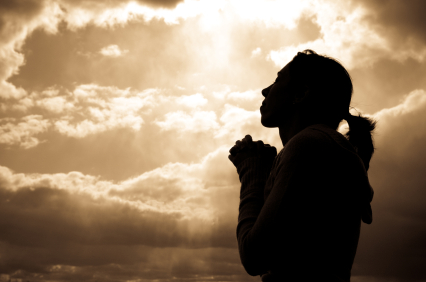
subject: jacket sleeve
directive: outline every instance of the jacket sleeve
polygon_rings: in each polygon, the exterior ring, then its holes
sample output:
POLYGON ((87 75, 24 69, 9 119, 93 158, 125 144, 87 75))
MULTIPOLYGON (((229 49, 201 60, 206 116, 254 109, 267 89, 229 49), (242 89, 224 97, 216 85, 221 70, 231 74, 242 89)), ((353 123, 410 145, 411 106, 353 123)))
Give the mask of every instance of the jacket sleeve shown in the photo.
POLYGON ((239 213, 237 232, 238 245, 241 261, 247 273, 253 276, 258 275, 262 275, 268 271, 275 256, 273 252, 282 239, 281 234, 286 227, 279 215, 280 211, 287 202, 292 199, 292 190, 296 189, 301 178, 307 173, 309 174, 309 165, 313 160, 318 158, 315 154, 321 144, 309 137, 304 135, 295 137, 285 147, 279 162, 276 158, 276 175, 271 192, 264 204, 263 191, 267 177, 267 167, 263 164, 261 159, 254 158, 247 160, 237 168, 240 176, 241 186, 239 213))
POLYGON ((237 237, 242 264, 250 275, 258 275, 261 273, 253 272, 251 271, 251 267, 246 268, 247 257, 251 255, 251 254, 245 252, 246 248, 242 248, 241 240, 247 237, 256 222, 259 215, 264 204, 264 188, 267 180, 270 173, 272 164, 265 160, 259 157, 253 157, 247 159, 238 166, 237 169, 241 184, 239 211, 237 230, 237 237))

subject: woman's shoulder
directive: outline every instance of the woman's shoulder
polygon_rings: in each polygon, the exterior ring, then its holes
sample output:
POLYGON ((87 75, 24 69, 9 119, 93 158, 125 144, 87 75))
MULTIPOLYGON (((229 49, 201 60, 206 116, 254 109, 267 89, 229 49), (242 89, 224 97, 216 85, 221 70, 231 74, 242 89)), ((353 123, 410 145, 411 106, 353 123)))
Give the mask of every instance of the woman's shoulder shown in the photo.
POLYGON ((327 134, 321 130, 317 130, 318 127, 314 126, 309 126, 298 133, 289 140, 285 146, 285 151, 303 150, 307 150, 311 148, 315 148, 325 146, 331 143, 333 139, 327 134))
POLYGON ((320 124, 316 124, 308 127, 304 129, 297 134, 291 139, 289 141, 286 146, 289 151, 295 151, 301 150, 305 151, 315 150, 322 149, 320 150, 333 149, 343 149, 352 153, 356 153, 355 149, 343 135, 332 128, 326 125, 320 124))

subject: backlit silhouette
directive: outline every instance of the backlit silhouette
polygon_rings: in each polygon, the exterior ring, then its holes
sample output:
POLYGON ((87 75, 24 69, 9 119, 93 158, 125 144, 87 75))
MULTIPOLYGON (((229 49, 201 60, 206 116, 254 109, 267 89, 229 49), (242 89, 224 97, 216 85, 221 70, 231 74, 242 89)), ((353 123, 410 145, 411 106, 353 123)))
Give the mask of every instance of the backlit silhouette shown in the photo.
POLYGON ((374 149, 371 134, 375 127, 375 122, 367 118, 350 114, 349 109, 353 89, 351 79, 345 68, 334 59, 319 55, 310 49, 299 53, 278 74, 276 81, 261 92, 265 99, 260 109, 262 126, 273 128, 277 126, 284 148, 278 155, 276 149, 260 141, 254 142, 249 134, 231 148, 229 159, 235 164, 241 183, 241 188, 237 235, 240 256, 243 266, 250 275, 261 275, 263 281, 350 281, 351 270, 356 252, 360 231, 361 221, 370 224, 372 220, 371 201, 374 194, 366 174, 374 149), (349 132, 344 136, 335 130, 344 118, 349 123, 349 132))

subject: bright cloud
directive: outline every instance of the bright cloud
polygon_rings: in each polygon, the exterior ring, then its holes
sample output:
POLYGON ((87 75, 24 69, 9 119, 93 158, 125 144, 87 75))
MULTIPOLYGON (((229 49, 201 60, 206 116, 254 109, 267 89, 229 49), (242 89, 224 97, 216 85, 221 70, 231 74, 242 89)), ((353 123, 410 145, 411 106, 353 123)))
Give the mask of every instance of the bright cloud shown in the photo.
POLYGON ((402 103, 392 108, 387 109, 383 109, 374 115, 374 117, 380 120, 385 119, 390 116, 397 116, 407 114, 413 111, 423 108, 426 104, 426 92, 422 89, 418 89, 411 92, 405 96, 402 103))
POLYGON ((259 99, 264 98, 260 95, 261 91, 260 89, 257 90, 251 90, 243 92, 232 92, 227 95, 227 98, 230 100, 236 101, 247 100, 252 101, 256 99, 259 99))
POLYGON ((256 57, 260 55, 262 52, 262 51, 260 47, 257 47, 257 48, 253 50, 251 54, 252 54, 252 57, 256 57))
MULTIPOLYGON (((197 273, 204 268, 210 273, 210 269, 218 266, 216 259, 205 256, 206 252, 220 257, 225 253, 224 261, 236 276, 243 274, 235 247, 233 224, 236 219, 236 210, 231 207, 238 205, 237 177, 228 169, 231 165, 226 158, 227 149, 222 148, 204 157, 200 162, 190 165, 178 163, 170 164, 117 184, 77 172, 72 172, 65 174, 28 174, 16 173, 5 167, 0 167, 0 189, 1 201, 0 210, 3 215, 0 224, 9 226, 7 235, 3 234, 0 246, 2 253, 7 253, 5 264, 16 260, 19 268, 26 269, 28 265, 36 265, 52 274, 72 275, 86 270, 87 265, 98 265, 108 269, 110 264, 118 265, 137 264, 136 272, 139 278, 163 276, 170 279, 177 274, 173 271, 185 261, 190 264, 202 262, 205 266, 200 265, 191 271, 197 273), (206 170, 219 167, 215 178, 206 170), (26 242, 31 242, 31 248, 18 249, 26 242), (90 251, 84 255, 86 263, 80 264, 81 253, 90 251), (35 196, 38 200, 36 205, 30 204, 35 196), (199 250, 194 253, 188 250, 195 248, 199 250), (67 257, 65 264, 61 257, 67 257), (45 255, 40 259, 40 251, 45 255), (69 272, 71 266, 74 270, 69 272)), ((223 273, 224 269, 217 269, 214 273, 223 273)))
POLYGON ((271 51, 268 56, 276 65, 282 67, 292 59, 299 50, 311 49, 321 54, 323 53, 341 60, 346 67, 351 68, 362 66, 371 65, 380 58, 391 53, 389 43, 383 37, 370 27, 364 24, 364 19, 369 12, 361 6, 355 8, 348 2, 333 2, 333 3, 321 1, 310 12, 316 16, 316 23, 320 26, 322 36, 316 40, 296 45, 285 46, 276 51, 271 51))
POLYGON ((150 89, 140 93, 133 92, 128 89, 122 90, 115 87, 104 87, 93 85, 82 85, 76 88, 73 92, 69 94, 74 99, 75 111, 70 111, 61 117, 55 124, 56 129, 61 133, 73 137, 81 138, 91 134, 102 132, 116 128, 130 127, 134 130, 139 130, 144 122, 141 110, 145 107, 152 105, 152 98, 149 94, 153 92, 150 89), (84 120, 78 122, 77 118, 81 119, 83 116, 84 120))
MULTIPOLYGON (((236 210, 230 208, 226 203, 238 201, 237 178, 229 169, 231 165, 226 157, 227 149, 221 148, 206 156, 198 163, 189 165, 178 163, 170 164, 117 184, 107 181, 102 181, 95 177, 77 172, 72 172, 65 174, 18 174, 5 167, 0 167, 0 193, 4 196, 2 201, 7 202, 9 219, 2 218, 7 221, 20 219, 25 221, 37 220, 41 225, 45 216, 55 221, 61 221, 61 228, 69 232, 78 224, 77 232, 82 234, 91 229, 89 237, 69 235, 64 238, 58 238, 53 226, 48 227, 48 223, 45 224, 45 233, 39 236, 49 236, 54 240, 70 240, 79 245, 85 242, 91 244, 114 242, 120 244, 132 244, 154 246, 162 246, 163 242, 169 246, 179 246, 183 244, 189 246, 207 247, 216 244, 226 247, 234 245, 233 232, 227 235, 225 241, 216 241, 211 236, 218 236, 216 228, 226 229, 228 224, 236 220, 236 210), (44 206, 31 206, 24 218, 19 215, 20 206, 31 201, 31 195, 39 195, 40 201, 44 206), (66 205, 73 214, 86 219, 77 222, 65 214, 52 212, 59 203, 66 205), (219 194, 228 198, 218 206, 219 194), (114 236, 103 232, 107 229, 114 230, 114 236), (120 221, 125 229, 115 228, 120 221), (50 210, 49 214, 40 213, 41 209, 50 210), (83 216, 90 209, 91 216, 83 216), (22 202, 17 199, 17 195, 22 195, 22 202), (207 172, 214 168, 213 175, 207 172), (109 210, 108 215, 101 214, 109 210), (221 169, 215 169, 217 164, 221 169), (226 219, 231 215, 231 220, 226 219), (115 207, 112 211, 109 207, 115 207)), ((36 226, 29 223, 27 232, 22 232, 17 240, 26 240, 25 236, 38 236, 30 230, 36 226)), ((33 244, 38 244, 36 239, 33 244)), ((16 230, 12 226, 10 230, 16 230)))
POLYGON ((232 134, 234 138, 238 136, 246 136, 240 133, 235 131, 239 129, 249 122, 254 123, 259 123, 260 119, 260 111, 247 111, 238 107, 233 106, 226 103, 224 111, 221 117, 220 116, 220 120, 224 125, 218 132, 216 136, 218 137, 223 135, 232 134))
POLYGON ((44 118, 40 115, 30 115, 24 117, 19 120, 12 118, 6 118, 0 119, 0 143, 2 144, 13 145, 17 144, 26 149, 33 147, 39 144, 40 140, 33 136, 46 131, 50 125, 50 121, 44 118))
POLYGON ((167 113, 164 121, 157 121, 155 122, 161 129, 166 130, 170 130, 175 129, 184 132, 203 132, 218 128, 217 118, 215 112, 211 111, 196 111, 189 114, 182 111, 167 113))
POLYGON ((177 98, 176 101, 177 103, 185 105, 189 107, 193 107, 194 108, 200 106, 202 106, 208 103, 208 101, 201 93, 197 93, 197 94, 187 96, 185 95, 177 98))
POLYGON ((321 38, 301 44, 282 47, 278 50, 273 50, 268 54, 267 58, 271 60, 278 66, 282 67, 292 59, 299 50, 311 49, 321 54, 325 54, 339 59, 349 69, 366 66, 370 66, 382 58, 391 58, 401 61, 411 58, 421 61, 426 57, 426 49, 409 43, 398 47, 394 45, 393 38, 387 38, 381 33, 380 29, 376 29, 366 24, 366 19, 372 17, 373 11, 369 10, 362 6, 354 6, 348 2, 339 2, 319 1, 314 4, 308 13, 314 15, 316 19, 315 22, 321 27, 321 38))
POLYGON ((105 47, 104 47, 98 52, 101 54, 107 57, 112 57, 114 58, 122 56, 127 53, 128 53, 128 50, 122 50, 116 45, 110 45, 105 47))

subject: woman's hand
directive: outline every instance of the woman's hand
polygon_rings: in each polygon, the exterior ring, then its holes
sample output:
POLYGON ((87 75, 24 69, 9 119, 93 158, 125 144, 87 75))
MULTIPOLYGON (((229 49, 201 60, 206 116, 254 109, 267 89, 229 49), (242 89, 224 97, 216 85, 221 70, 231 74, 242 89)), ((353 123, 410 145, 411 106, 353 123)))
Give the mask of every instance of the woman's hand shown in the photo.
POLYGON ((272 163, 277 154, 276 148, 268 144, 264 144, 261 140, 254 142, 250 135, 246 135, 240 142, 240 140, 236 141, 235 145, 229 150, 230 154, 228 157, 230 160, 236 167, 242 162, 246 159, 252 157, 259 157, 271 162, 272 163))

